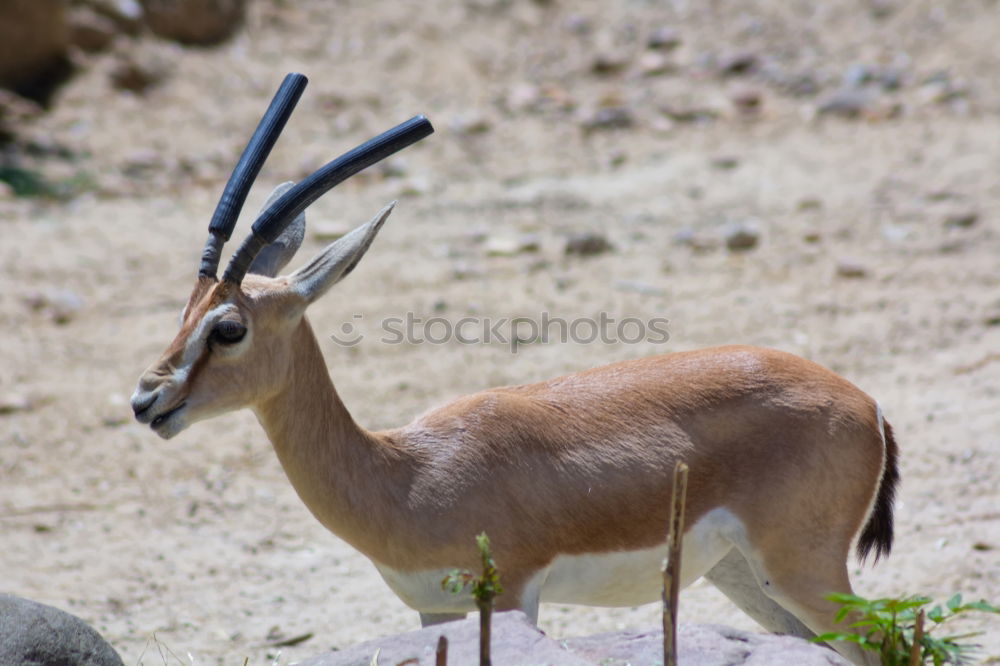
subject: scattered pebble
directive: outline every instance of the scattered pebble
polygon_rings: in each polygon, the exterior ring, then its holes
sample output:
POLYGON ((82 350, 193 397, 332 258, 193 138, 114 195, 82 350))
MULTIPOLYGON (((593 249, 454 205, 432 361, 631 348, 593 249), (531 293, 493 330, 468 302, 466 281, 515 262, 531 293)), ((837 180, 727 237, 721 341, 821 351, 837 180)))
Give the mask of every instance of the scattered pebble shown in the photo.
POLYGON ((581 127, 586 131, 610 129, 622 129, 632 127, 635 123, 635 118, 632 110, 625 106, 612 106, 610 107, 602 107, 584 115, 580 120, 581 127))
POLYGON ((539 251, 541 246, 540 239, 536 234, 524 234, 522 235, 513 237, 509 236, 493 236, 487 239, 484 244, 485 251, 488 256, 505 257, 513 256, 526 253, 535 253, 539 251))
POLYGON ((837 115, 841 117, 854 119, 871 112, 875 109, 876 94, 869 89, 848 89, 834 91, 819 102, 817 109, 819 114, 837 115))
POLYGON ((714 168, 720 170, 732 170, 738 167, 740 163, 739 158, 734 156, 719 156, 711 159, 709 164, 714 168))
POLYGON ((668 51, 674 49, 680 45, 682 40, 680 33, 677 29, 667 26, 661 26, 653 31, 647 39, 647 47, 651 49, 668 51))
POLYGON ((945 219, 945 226, 955 228, 968 228, 974 226, 977 222, 979 218, 978 212, 973 210, 967 210, 954 212, 948 215, 945 219))
POLYGON ((452 119, 451 126, 456 133, 462 135, 474 135, 483 134, 491 130, 493 125, 492 121, 483 114, 476 112, 471 112, 452 119))
POLYGON ((727 248, 731 251, 745 251, 753 249, 759 244, 760 238, 760 233, 755 224, 751 223, 741 222, 730 225, 725 232, 725 243, 727 248))
POLYGON ((615 288, 620 291, 639 294, 646 296, 662 296, 666 295, 666 290, 660 287, 639 281, 627 280, 620 280, 615 283, 615 288))
POLYGON ((628 58, 622 54, 614 53, 600 53, 595 56, 590 65, 590 69, 593 73, 601 75, 608 75, 621 72, 628 64, 628 58))
POLYGON ((863 278, 868 276, 868 270, 864 265, 857 261, 852 259, 843 259, 837 262, 836 271, 838 276, 846 278, 863 278))
POLYGON ((84 306, 84 300, 70 289, 52 289, 44 292, 31 293, 24 297, 23 302, 33 310, 46 313, 53 322, 60 325, 69 323, 84 306))
POLYGON ((724 76, 736 76, 749 74, 755 70, 759 64, 759 60, 756 54, 750 52, 743 51, 726 54, 718 59, 717 66, 717 71, 724 76))
POLYGON ((6 415, 21 412, 31 411, 33 405, 32 401, 27 396, 16 394, 9 394, 5 395, 0 395, 0 415, 6 415))
POLYGON ((638 71, 644 76, 659 76, 672 73, 676 70, 676 66, 670 57, 661 52, 651 51, 641 55, 637 64, 638 71))
POLYGON ((613 246, 603 234, 596 232, 580 232, 572 235, 567 239, 564 250, 566 255, 593 256, 608 252, 613 250, 613 246))
POLYGON ((744 88, 736 91, 730 96, 731 101, 736 109, 741 113, 748 116, 753 115, 759 112, 763 103, 763 95, 759 90, 751 88, 744 88))

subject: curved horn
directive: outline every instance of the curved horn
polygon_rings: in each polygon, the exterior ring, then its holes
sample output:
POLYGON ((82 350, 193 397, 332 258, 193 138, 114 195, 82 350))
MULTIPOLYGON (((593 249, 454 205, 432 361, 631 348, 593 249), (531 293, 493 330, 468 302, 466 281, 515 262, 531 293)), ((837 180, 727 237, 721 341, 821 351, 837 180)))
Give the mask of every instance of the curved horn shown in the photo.
POLYGON ((369 166, 430 135, 435 130, 425 115, 419 115, 375 137, 328 163, 312 174, 295 185, 264 211, 252 225, 252 231, 233 256, 223 276, 223 280, 239 284, 259 251, 265 246, 276 239, 294 218, 317 199, 336 185, 369 166))
POLYGON ((229 240, 250 188, 308 83, 308 79, 303 74, 291 73, 285 77, 232 173, 217 206, 209 226, 209 237, 203 250, 199 275, 215 278, 223 244, 229 240))

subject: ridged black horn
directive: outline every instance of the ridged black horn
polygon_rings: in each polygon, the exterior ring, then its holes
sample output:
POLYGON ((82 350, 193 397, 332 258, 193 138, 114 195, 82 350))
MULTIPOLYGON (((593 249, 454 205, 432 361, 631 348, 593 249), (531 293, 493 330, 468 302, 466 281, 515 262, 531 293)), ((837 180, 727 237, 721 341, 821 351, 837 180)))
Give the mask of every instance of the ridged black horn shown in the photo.
POLYGON ((223 245, 230 238, 248 193, 260 170, 308 83, 308 79, 303 74, 291 73, 286 76, 234 169, 219 201, 209 226, 209 237, 203 251, 199 275, 215 278, 223 245))
POLYGON ((233 256, 223 276, 223 280, 237 283, 241 282, 258 252, 269 243, 274 241, 297 215, 330 189, 358 172, 430 135, 435 130, 425 115, 419 115, 375 137, 328 163, 312 174, 295 185, 264 211, 253 224, 251 233, 233 256))

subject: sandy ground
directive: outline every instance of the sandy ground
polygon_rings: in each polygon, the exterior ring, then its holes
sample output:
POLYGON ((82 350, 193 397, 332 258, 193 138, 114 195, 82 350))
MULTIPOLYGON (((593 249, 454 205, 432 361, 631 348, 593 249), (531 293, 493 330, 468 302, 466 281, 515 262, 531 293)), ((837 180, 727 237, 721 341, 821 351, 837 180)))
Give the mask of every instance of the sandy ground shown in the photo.
MULTIPOLYGON (((7 406, 0 418, 0 589, 65 608, 96 625, 130 664, 285 664, 334 647, 417 627, 417 616, 391 594, 368 561, 320 527, 299 502, 250 412, 241 412, 196 425, 168 443, 131 420, 127 401, 137 377, 170 340, 195 273, 208 219, 229 169, 284 72, 306 72, 313 81, 251 197, 242 229, 271 188, 419 111, 429 114, 439 133, 384 168, 346 184, 311 209, 311 221, 343 227, 362 222, 389 199, 401 201, 372 251, 348 281, 313 308, 311 317, 339 391, 358 421, 372 428, 395 426, 449 398, 493 385, 527 382, 616 360, 733 342, 782 347, 833 368, 879 399, 901 442, 903 475, 894 553, 876 568, 853 567, 861 594, 1000 597, 1000 180, 1000 93, 995 70, 1000 31, 996 2, 804 3, 580 3, 483 0, 386 3, 257 0, 246 31, 222 49, 196 51, 148 41, 139 51, 169 64, 169 78, 142 97, 113 90, 108 80, 113 56, 99 56, 63 91, 53 111, 24 131, 44 147, 69 149, 77 158, 45 158, 41 165, 55 177, 73 176, 88 187, 69 202, 0 201, 0 391, 7 406), (527 344, 513 356, 505 345, 387 345, 379 342, 378 321, 408 312, 417 316, 564 317, 667 317, 671 339, 665 344, 527 344), (897 69, 901 87, 880 86, 858 119, 816 113, 856 63, 897 69), (605 233, 615 251, 586 258, 564 256, 566 236, 583 230, 605 233), (727 229, 744 222, 761 235, 756 249, 732 253, 722 242, 727 229), (597 108, 627 108, 632 127, 582 129, 597 108), (663 25, 676 29, 682 43, 658 61, 645 42, 663 25), (328 339, 345 322, 355 322, 368 337, 349 350, 328 339), (754 72, 720 75, 744 52, 757 56, 754 72), (538 251, 490 254, 529 233, 538 251), (314 637, 294 647, 273 647, 275 641, 307 633, 314 637), (741 113, 738 101, 757 95, 760 109, 741 113), (689 123, 678 110, 701 112, 703 121, 689 123)), ((657 624, 659 610, 546 606, 540 624, 554 636, 657 624)), ((682 620, 755 626, 705 583, 682 594, 682 620)), ((1000 621, 969 624, 986 632, 982 657, 1000 658, 1000 621)), ((323 246, 310 236, 302 256, 323 246)))

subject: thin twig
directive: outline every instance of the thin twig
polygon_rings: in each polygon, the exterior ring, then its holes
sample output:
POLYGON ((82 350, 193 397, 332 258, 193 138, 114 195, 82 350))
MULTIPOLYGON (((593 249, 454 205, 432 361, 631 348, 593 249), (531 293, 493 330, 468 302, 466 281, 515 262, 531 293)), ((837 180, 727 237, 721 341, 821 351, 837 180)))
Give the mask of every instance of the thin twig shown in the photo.
POLYGON ((480 614, 480 666, 491 666, 490 641, 491 643, 491 626, 492 600, 486 601, 478 602, 480 614))
POLYGON ((912 643, 909 658, 909 666, 919 666, 923 663, 922 656, 922 641, 924 633, 924 609, 920 609, 917 615, 914 630, 912 643))
POLYGON ((675 466, 671 504, 671 518, 667 542, 668 551, 663 570, 663 589, 662 593, 663 607, 663 646, 665 666, 677 666, 677 638, 676 634, 679 596, 681 557, 688 472, 688 466, 682 462, 677 462, 675 466))
POLYGON ((448 640, 445 635, 441 635, 438 640, 436 652, 436 666, 447 666, 448 654, 448 640))

